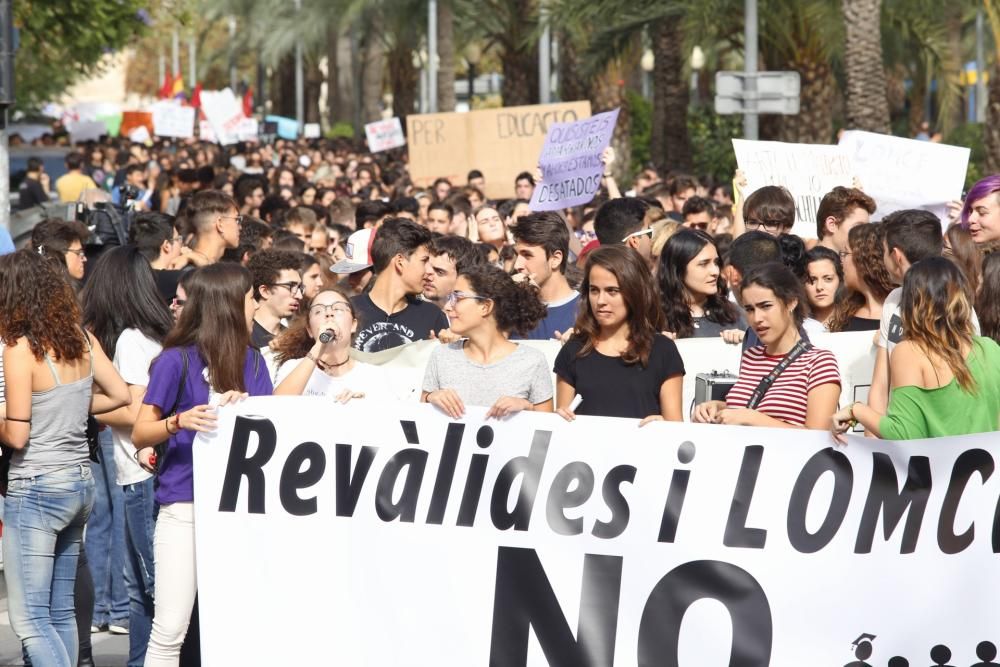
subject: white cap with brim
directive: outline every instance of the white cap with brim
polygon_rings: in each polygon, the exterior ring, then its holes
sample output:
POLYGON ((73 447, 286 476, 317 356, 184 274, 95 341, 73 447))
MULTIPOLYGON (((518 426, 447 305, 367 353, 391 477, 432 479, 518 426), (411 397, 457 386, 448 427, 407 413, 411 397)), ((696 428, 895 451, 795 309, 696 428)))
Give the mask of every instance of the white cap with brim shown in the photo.
POLYGON ((355 232, 350 235, 344 247, 345 253, 345 258, 333 265, 330 270, 336 274, 349 274, 361 271, 372 267, 371 248, 374 237, 374 229, 366 228, 355 232))

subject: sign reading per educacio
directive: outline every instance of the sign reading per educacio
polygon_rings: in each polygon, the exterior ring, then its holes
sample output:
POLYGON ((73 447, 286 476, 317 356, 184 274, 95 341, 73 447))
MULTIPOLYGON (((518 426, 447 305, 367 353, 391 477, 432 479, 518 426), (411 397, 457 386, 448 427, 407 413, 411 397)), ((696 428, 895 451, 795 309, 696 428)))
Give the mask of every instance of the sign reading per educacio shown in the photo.
POLYGON ((330 406, 319 398, 255 399, 222 413, 219 432, 196 446, 196 524, 202 621, 220 630, 203 639, 204 656, 260 666, 275 660, 297 664, 684 665, 830 665, 972 664, 996 642, 992 592, 1000 581, 995 554, 1000 551, 1000 486, 992 477, 998 450, 990 435, 896 444, 854 438, 846 448, 832 447, 826 433, 696 425, 653 424, 641 429, 632 420, 583 418, 569 424, 552 415, 525 414, 509 420, 484 420, 479 410, 454 423, 424 404, 330 406), (291 605, 305 621, 295 641, 233 649, 258 620, 291 605), (247 599, 237 592, 251 579, 264 607, 246 626, 247 599), (947 649, 953 663, 933 663, 947 649), (232 548, 246 548, 246 557, 233 559, 232 548), (262 579, 260 562, 272 570, 262 579))

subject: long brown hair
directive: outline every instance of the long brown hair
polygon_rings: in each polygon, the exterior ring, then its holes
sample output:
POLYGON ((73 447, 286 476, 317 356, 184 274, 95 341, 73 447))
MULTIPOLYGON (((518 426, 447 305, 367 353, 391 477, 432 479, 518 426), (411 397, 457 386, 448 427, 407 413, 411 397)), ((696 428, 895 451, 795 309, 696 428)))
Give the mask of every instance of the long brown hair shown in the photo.
MULTIPOLYGON (((876 300, 883 303, 894 287, 883 258, 884 228, 881 224, 871 223, 854 226, 849 232, 848 242, 856 272, 859 278, 871 291, 876 300)), ((850 290, 846 299, 840 300, 830 321, 829 328, 831 332, 842 331, 851 319, 866 303, 865 295, 855 290, 850 290)))
POLYGON ((48 259, 29 249, 24 249, 0 258, 0 339, 9 344, 24 336, 27 340, 31 351, 36 360, 41 360, 47 351, 51 351, 55 361, 72 362, 83 358, 87 350, 87 341, 81 327, 81 311, 65 271, 48 259))
POLYGON ((594 350, 600 327, 591 309, 589 298, 591 268, 598 266, 612 273, 616 278, 627 309, 628 347, 620 358, 627 364, 647 365, 655 336, 665 329, 665 320, 651 273, 645 263, 635 251, 623 245, 611 245, 598 248, 589 253, 581 287, 581 302, 575 330, 584 343, 577 357, 586 356, 594 350))
POLYGON ((246 391, 244 367, 250 344, 250 338, 245 315, 245 295, 253 287, 250 272, 239 264, 228 262, 221 262, 206 266, 195 271, 186 287, 187 301, 178 323, 164 341, 164 348, 194 345, 205 361, 208 368, 211 386, 218 392, 235 390, 246 391))
MULTIPOLYGON (((270 346, 275 355, 275 359, 280 365, 292 360, 303 358, 310 350, 315 343, 315 338, 308 332, 309 309, 302 309, 298 315, 291 321, 288 328, 273 339, 270 346)), ((349 296, 340 287, 327 287, 320 290, 312 302, 321 294, 328 292, 337 294, 343 298, 351 310, 352 317, 356 317, 354 306, 349 296)))
POLYGON ((912 342, 929 358, 936 357, 945 361, 963 390, 972 394, 976 384, 969 370, 963 351, 971 348, 973 342, 972 305, 965 275, 957 265, 943 257, 931 257, 919 261, 907 271, 902 288, 900 305, 904 339, 912 342))
POLYGON ((970 291, 974 294, 978 292, 982 279, 983 252, 981 247, 972 238, 968 229, 960 225, 953 225, 945 232, 951 249, 945 249, 943 255, 952 259, 965 275, 969 284, 970 291))

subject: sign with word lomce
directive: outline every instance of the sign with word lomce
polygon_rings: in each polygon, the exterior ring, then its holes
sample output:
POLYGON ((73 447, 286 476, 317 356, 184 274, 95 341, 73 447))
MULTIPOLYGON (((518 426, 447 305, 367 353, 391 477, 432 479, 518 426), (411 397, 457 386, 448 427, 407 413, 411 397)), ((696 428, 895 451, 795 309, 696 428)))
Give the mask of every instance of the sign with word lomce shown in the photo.
POLYGON ((568 123, 556 123, 550 127, 538 162, 543 174, 542 181, 536 185, 530 204, 531 211, 551 211, 585 204, 591 201, 600 189, 604 168, 601 158, 602 151, 609 145, 618 118, 619 108, 584 120, 568 123))
POLYGON ((947 202, 961 199, 970 153, 968 148, 915 140, 862 131, 846 131, 838 144, 851 158, 855 171, 865 192, 876 201, 877 209, 871 218, 878 220, 897 210, 918 208, 931 211, 944 221, 947 217, 947 202))
POLYGON ((738 166, 745 174, 748 185, 745 193, 747 197, 761 187, 768 185, 784 186, 790 191, 795 201, 796 219, 792 232, 804 238, 817 238, 816 214, 822 197, 836 186, 851 186, 854 173, 851 160, 845 149, 835 145, 821 145, 732 139, 738 166))
POLYGON ((637 420, 580 416, 572 423, 552 414, 524 412, 507 419, 485 419, 485 408, 468 406, 461 420, 453 421, 429 404, 356 400, 344 406, 319 397, 261 397, 221 408, 216 432, 197 434, 193 469, 199 594, 204 664, 249 666, 298 665, 690 666, 951 665, 991 664, 1000 636, 996 621, 997 561, 998 438, 993 433, 897 443, 851 436, 847 447, 834 447, 829 432, 656 422, 639 428, 637 420), (285 610, 295 610, 294 642, 273 628, 285 610))
POLYGON ((374 153, 392 149, 406 145, 406 140, 399 117, 392 118, 365 124, 365 133, 369 150, 374 153))
POLYGON ((464 184, 469 170, 477 169, 484 173, 486 184, 486 196, 491 199, 512 197, 516 175, 525 171, 533 174, 549 127, 555 123, 567 123, 590 117, 591 109, 589 101, 514 107, 467 112, 412 115, 407 116, 407 131, 410 173, 415 184, 427 188, 437 177, 445 177, 453 184, 464 184))

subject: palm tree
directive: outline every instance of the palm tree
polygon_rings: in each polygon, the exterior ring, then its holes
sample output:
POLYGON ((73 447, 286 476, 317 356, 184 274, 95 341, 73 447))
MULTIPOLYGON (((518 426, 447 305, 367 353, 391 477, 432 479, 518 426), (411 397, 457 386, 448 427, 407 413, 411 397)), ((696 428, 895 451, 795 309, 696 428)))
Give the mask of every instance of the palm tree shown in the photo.
POLYGON ((437 47, 439 59, 439 66, 437 72, 437 107, 439 112, 447 112, 454 111, 456 106, 455 85, 456 49, 454 34, 454 17, 452 4, 450 0, 439 0, 437 4, 437 47))
POLYGON ((986 151, 986 168, 991 173, 1000 173, 1000 0, 984 0, 984 6, 994 38, 995 49, 993 66, 990 72, 986 113, 984 128, 984 143, 986 151))
POLYGON ((890 133, 889 112, 885 70, 882 57, 881 26, 881 0, 841 0, 845 30, 844 60, 846 79, 846 127, 884 133, 890 133))

